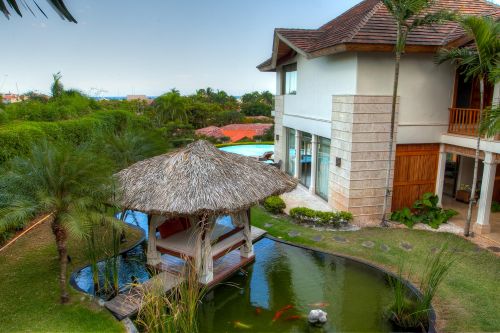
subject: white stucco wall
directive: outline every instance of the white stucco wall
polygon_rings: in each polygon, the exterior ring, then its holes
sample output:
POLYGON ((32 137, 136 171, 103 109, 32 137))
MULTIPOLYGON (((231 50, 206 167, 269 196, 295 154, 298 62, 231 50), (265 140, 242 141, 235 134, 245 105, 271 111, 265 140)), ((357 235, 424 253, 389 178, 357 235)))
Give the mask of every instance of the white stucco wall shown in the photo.
MULTIPOLYGON (((338 55, 327 56, 309 60, 302 56, 298 55, 295 59, 297 63, 297 95, 284 95, 284 112, 283 125, 289 127, 328 138, 331 136, 332 95, 354 95, 356 92, 357 55, 353 53, 346 53, 338 55)), ((280 92, 280 74, 278 70, 277 77, 277 91, 280 92)))
MULTIPOLYGON (((439 142, 441 134, 447 132, 449 113, 448 109, 451 105, 453 96, 455 71, 453 66, 449 64, 438 65, 434 64, 434 56, 430 54, 408 54, 403 56, 401 63, 399 89, 400 103, 397 142, 398 144, 421 143, 432 143, 439 142)), ((358 53, 357 95, 392 95, 394 72, 394 62, 393 55, 389 53, 358 53)))

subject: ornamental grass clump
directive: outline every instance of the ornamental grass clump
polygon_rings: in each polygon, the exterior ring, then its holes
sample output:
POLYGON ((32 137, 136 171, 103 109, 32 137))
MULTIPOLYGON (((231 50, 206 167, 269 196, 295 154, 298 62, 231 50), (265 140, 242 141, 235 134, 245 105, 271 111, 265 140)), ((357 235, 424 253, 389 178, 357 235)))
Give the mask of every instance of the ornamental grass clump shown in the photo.
POLYGON ((269 212, 273 214, 282 214, 286 206, 285 202, 278 196, 271 196, 267 198, 266 198, 263 204, 265 209, 269 212))
MULTIPOLYGON (((427 331, 430 325, 432 306, 432 301, 440 285, 446 276, 456 259, 447 250, 446 243, 437 253, 427 258, 425 269, 420 279, 419 287, 421 294, 416 298, 411 296, 409 289, 404 279, 403 272, 404 268, 402 263, 399 267, 397 276, 389 276, 389 283, 393 291, 394 301, 388 312, 389 320, 395 325, 398 330, 403 329, 413 331, 427 331)), ((408 279, 411 279, 411 271, 408 275, 408 279)))

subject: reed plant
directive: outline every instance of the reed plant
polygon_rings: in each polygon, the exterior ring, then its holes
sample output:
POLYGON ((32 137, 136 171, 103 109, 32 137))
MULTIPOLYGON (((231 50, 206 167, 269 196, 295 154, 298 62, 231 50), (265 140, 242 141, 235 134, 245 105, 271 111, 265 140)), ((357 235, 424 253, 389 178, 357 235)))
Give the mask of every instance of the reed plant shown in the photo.
POLYGON ((178 277, 182 281, 173 288, 165 292, 165 281, 160 278, 153 278, 147 283, 135 286, 139 291, 142 296, 140 308, 135 322, 140 328, 146 332, 157 333, 198 333, 198 315, 199 307, 207 289, 198 282, 198 275, 195 265, 193 261, 185 258, 186 263, 182 272, 178 277))
MULTIPOLYGON (((421 293, 418 297, 412 295, 405 281, 404 270, 404 264, 399 264, 397 276, 389 276, 389 283, 393 292, 393 302, 388 311, 389 319, 399 328, 425 330, 429 327, 432 302, 440 285, 446 276, 456 259, 456 257, 449 254, 446 243, 436 254, 428 256, 423 274, 420 278, 419 288, 421 293)), ((407 277, 410 281, 412 275, 411 270, 407 277)))

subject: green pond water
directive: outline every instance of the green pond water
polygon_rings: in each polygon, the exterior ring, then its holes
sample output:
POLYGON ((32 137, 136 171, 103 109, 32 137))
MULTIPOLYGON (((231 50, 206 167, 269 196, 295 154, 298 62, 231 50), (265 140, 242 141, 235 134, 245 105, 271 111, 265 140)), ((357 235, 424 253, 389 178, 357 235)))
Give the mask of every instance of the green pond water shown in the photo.
POLYGON ((391 291, 386 281, 385 274, 369 266, 347 259, 301 248, 265 238, 255 244, 256 261, 224 283, 212 290, 203 301, 200 311, 199 332, 213 333, 236 332, 386 332, 391 331, 391 326, 383 317, 384 310, 391 304, 391 291), (322 309, 328 313, 328 323, 320 328, 311 327, 307 322, 307 315, 311 309, 322 309))

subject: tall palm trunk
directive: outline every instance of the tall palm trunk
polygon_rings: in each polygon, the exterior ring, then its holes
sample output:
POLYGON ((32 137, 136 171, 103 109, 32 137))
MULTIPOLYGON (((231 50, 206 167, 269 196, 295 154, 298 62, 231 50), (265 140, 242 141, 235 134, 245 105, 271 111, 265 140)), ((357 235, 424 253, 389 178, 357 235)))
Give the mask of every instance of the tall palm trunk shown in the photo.
MULTIPOLYGON (((466 221, 464 228, 464 236, 467 237, 470 235, 470 230, 472 215, 472 211, 473 207, 476 202, 476 196, 475 196, 477 185, 479 159, 480 155, 480 151, 481 133, 479 129, 479 126, 482 122, 484 103, 484 76, 481 75, 479 78, 480 88, 480 104, 479 119, 477 131, 477 141, 475 155, 474 169, 473 176, 473 180, 470 197, 467 214, 466 221)), ((489 207, 485 208, 489 210, 489 207)))
POLYGON ((59 255, 60 271, 59 281, 60 285, 60 301, 63 305, 69 301, 69 295, 67 289, 67 266, 68 262, 67 239, 67 233, 64 227, 62 227, 58 220, 57 215, 52 223, 51 227, 56 240, 57 250, 59 255))
MULTIPOLYGON (((381 226, 387 227, 386 215, 389 202, 389 198, 391 194, 390 181, 392 162, 394 139, 395 119, 396 113, 396 109, 398 89, 401 56, 402 52, 397 49, 395 59, 395 66, 394 81, 392 101, 391 117, 391 121, 389 143, 389 152, 387 170, 386 177, 385 192, 383 208, 381 226)), ((401 37, 401 32, 398 26, 397 43, 398 45, 401 37)))

